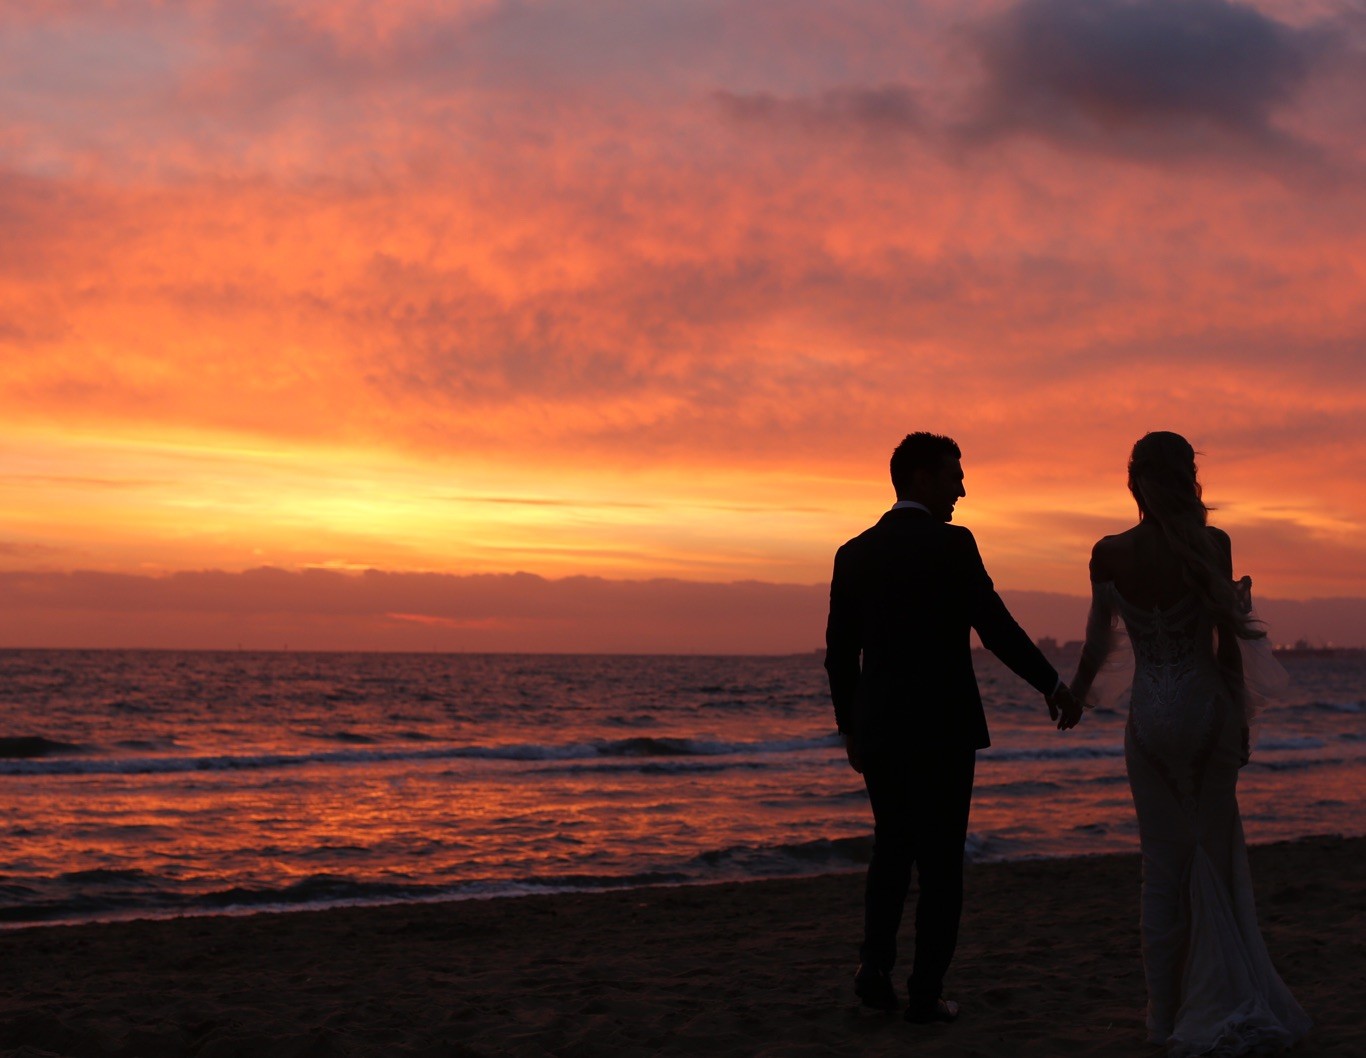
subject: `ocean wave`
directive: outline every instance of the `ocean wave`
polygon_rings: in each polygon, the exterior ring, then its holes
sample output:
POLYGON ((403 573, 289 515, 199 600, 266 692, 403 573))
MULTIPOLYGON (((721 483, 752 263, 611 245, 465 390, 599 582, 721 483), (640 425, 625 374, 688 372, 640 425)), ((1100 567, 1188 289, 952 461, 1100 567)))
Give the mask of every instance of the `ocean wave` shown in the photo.
POLYGON ((17 736, 15 737, 0 737, 0 759, 24 759, 41 758, 50 756, 82 753, 86 748, 78 744, 54 740, 39 736, 17 736))
MULTIPOLYGON (((1120 744, 1075 745, 1054 746, 1043 746, 1001 747, 995 746, 979 752, 983 758, 996 761, 1058 761, 1123 758, 1125 748, 1120 744)), ((1324 740, 1313 736, 1289 736, 1278 738, 1265 738, 1258 741, 1256 748, 1258 752, 1290 752, 1322 749, 1326 744, 1324 740)), ((1312 759, 1305 764, 1316 763, 1312 759)))
POLYGON ((838 734, 815 737, 798 737, 748 742, 715 741, 676 737, 640 737, 594 742, 596 755, 614 757, 659 756, 714 756, 753 753, 785 753, 840 746, 838 734))
POLYGON ((277 753, 142 757, 96 757, 45 759, 13 759, 0 761, 0 774, 46 775, 147 774, 272 769, 320 765, 362 765, 409 761, 416 762, 466 759, 499 761, 565 761, 610 758, 673 758, 790 753, 839 746, 838 735, 815 737, 733 742, 671 737, 639 737, 597 740, 555 745, 526 744, 459 746, 425 749, 355 749, 300 753, 277 753))
MULTIPOLYGON (((135 871, 90 871, 46 879, 26 879, 26 885, 0 880, 0 894, 8 898, 0 907, 0 924, 18 926, 67 921, 95 921, 284 910, 312 910, 332 907, 423 902, 575 892, 601 891, 721 881, 729 877, 757 877, 743 872, 720 871, 697 856, 686 864, 617 873, 582 872, 466 880, 449 883, 395 882, 352 878, 335 874, 317 874, 286 885, 236 885, 205 892, 176 891, 173 880, 135 871)), ((797 855, 786 871, 776 867, 766 875, 810 873, 828 858, 797 855)))
MULTIPOLYGON (((871 834, 850 837, 813 839, 801 842, 764 845, 738 845, 699 854, 687 865, 694 869, 701 867, 727 875, 755 878, 826 872, 865 867, 870 860, 874 848, 871 834)), ((971 832, 966 837, 964 859, 969 863, 999 859, 1011 852, 1015 844, 1008 839, 971 832)))
POLYGON ((353 880, 334 875, 317 875, 283 887, 236 886, 206 893, 176 892, 172 880, 138 872, 92 872, 61 876, 56 886, 35 880, 25 887, 27 898, 0 907, 0 923, 18 925, 66 921, 91 921, 190 914, 212 914, 244 909, 294 908, 299 909, 357 903, 398 902, 440 896, 452 887, 353 880), (73 883, 81 880, 78 875, 88 875, 84 887, 72 893, 73 883))
POLYGON ((697 880, 685 872, 661 870, 657 871, 645 871, 621 875, 581 873, 539 876, 510 883, 510 887, 519 893, 636 888, 661 885, 680 884, 697 880))
MULTIPOLYGON (((623 870, 588 870, 442 882, 400 882, 330 873, 315 874, 284 885, 240 884, 196 892, 184 890, 174 878, 142 870, 101 868, 42 878, 0 877, 0 893, 8 898, 0 908, 0 922, 13 926, 58 921, 88 921, 193 914, 228 914, 246 911, 293 910, 370 904, 422 902, 566 892, 580 892, 817 874, 862 868, 873 852, 871 835, 768 845, 736 845, 623 870)), ((969 835, 969 858, 984 845, 982 839, 969 835)))
POLYGON ((1052 794, 1063 788, 1056 782, 1044 780, 1016 780, 998 783, 985 783, 976 785, 977 793, 1018 794, 1034 795, 1039 794, 1052 794))
POLYGON ((793 873, 793 868, 808 870, 815 866, 853 867, 867 864, 872 854, 872 836, 859 836, 830 839, 814 839, 802 842, 767 845, 736 845, 697 854, 690 863, 694 868, 702 867, 710 871, 721 869, 726 873, 737 873, 746 877, 761 877, 793 873))
POLYGON ((739 761, 653 760, 640 763, 620 762, 589 764, 571 764, 535 768, 529 770, 534 774, 576 775, 585 774, 619 774, 623 773, 676 775, 681 774, 703 774, 737 770, 752 771, 769 769, 782 766, 762 761, 743 760, 739 761))
MULTIPOLYGON (((220 887, 190 892, 175 878, 141 870, 97 869, 44 877, 0 876, 0 924, 12 927, 58 922, 80 922, 303 910, 628 889, 807 876, 858 871, 867 866, 873 850, 872 837, 864 835, 772 844, 734 845, 677 858, 667 858, 631 867, 442 881, 396 881, 323 872, 282 885, 220 882, 220 887)), ((1041 852, 1020 839, 972 832, 966 836, 965 863, 981 863, 1036 858, 1041 852)), ((1104 837, 1110 828, 1103 824, 1080 824, 1073 832, 1085 837, 1104 837)), ((1133 826, 1120 823, 1115 829, 1127 833, 1133 826)))
POLYGON ((965 863, 977 863, 994 862, 1005 859, 1021 857, 1024 846, 1014 839, 993 835, 985 835, 970 831, 965 842, 965 863))
POLYGON ((117 741, 115 745, 120 749, 144 752, 153 751, 169 751, 182 747, 173 739, 164 739, 150 738, 142 739, 132 738, 117 741))
POLYGON ((1259 756, 1255 748, 1248 767, 1262 769, 1277 772, 1307 770, 1314 767, 1339 765, 1345 763, 1344 758, 1297 758, 1268 760, 1259 756))
POLYGON ((1320 710, 1330 712, 1350 714, 1359 714, 1366 710, 1366 703, 1360 700, 1350 701, 1335 701, 1315 700, 1305 704, 1303 708, 1320 710))
POLYGON ((1119 758, 1125 753, 1121 744, 1104 745, 1067 745, 1051 747, 1030 746, 1020 747, 1003 747, 995 746, 979 752, 986 759, 1000 761, 1057 761, 1119 758))
POLYGON ((304 730, 297 733, 303 737, 312 739, 357 745, 375 745, 379 740, 373 736, 347 730, 326 731, 322 730, 304 730))
POLYGON ((139 868, 120 869, 106 868, 96 868, 63 873, 57 877, 60 882, 70 884, 101 885, 135 883, 141 884, 155 877, 148 872, 139 868))
POLYGON ((1288 751, 1324 748, 1325 742, 1321 739, 1310 736, 1291 736, 1293 737, 1259 739, 1256 744, 1256 750, 1261 751, 1288 751))

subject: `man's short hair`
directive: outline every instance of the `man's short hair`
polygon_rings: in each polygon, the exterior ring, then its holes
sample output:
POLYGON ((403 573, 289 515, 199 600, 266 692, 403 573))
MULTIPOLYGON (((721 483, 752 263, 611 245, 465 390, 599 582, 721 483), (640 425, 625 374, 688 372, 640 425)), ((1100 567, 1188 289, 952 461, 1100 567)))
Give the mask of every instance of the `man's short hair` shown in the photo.
POLYGON ((891 479, 898 499, 905 498, 912 487, 914 475, 918 470, 937 471, 947 459, 961 459, 961 452, 958 444, 949 437, 928 432, 915 432, 907 435, 893 451, 890 462, 891 479))

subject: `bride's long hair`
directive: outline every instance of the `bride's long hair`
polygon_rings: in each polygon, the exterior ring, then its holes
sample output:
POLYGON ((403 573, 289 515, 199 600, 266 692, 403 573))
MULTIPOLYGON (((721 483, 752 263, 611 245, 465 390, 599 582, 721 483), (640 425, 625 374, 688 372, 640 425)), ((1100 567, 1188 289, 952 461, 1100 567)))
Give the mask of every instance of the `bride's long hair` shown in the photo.
POLYGON ((1182 564, 1184 579, 1220 627, 1230 627, 1242 639, 1263 639, 1267 633, 1251 618, 1232 581, 1224 574, 1222 557, 1206 528, 1209 508, 1202 501, 1202 489, 1197 477, 1194 449, 1184 437, 1173 432, 1159 431, 1146 434, 1134 446, 1128 466, 1128 484, 1143 518, 1153 520, 1182 564))

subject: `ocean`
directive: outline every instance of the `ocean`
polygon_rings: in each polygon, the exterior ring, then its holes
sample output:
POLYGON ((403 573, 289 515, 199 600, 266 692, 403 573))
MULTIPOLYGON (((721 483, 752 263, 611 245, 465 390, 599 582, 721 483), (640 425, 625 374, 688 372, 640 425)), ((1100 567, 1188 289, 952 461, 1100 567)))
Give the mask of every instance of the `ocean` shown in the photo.
MULTIPOLYGON (((287 909, 762 878, 857 869, 868 860, 871 824, 865 795, 836 738, 820 654, 772 657, 494 655, 0 650, 0 926, 287 909)), ((1137 850, 1137 835, 1124 772, 1122 711, 1097 710, 1072 732, 1056 732, 1037 693, 980 651, 976 660, 994 743, 979 759, 967 857, 977 862, 1137 850)), ((1287 660, 1292 689, 1266 711, 1253 761, 1241 774, 1239 796, 1249 842, 1366 831, 1361 790, 1366 772, 1366 653, 1287 660)))

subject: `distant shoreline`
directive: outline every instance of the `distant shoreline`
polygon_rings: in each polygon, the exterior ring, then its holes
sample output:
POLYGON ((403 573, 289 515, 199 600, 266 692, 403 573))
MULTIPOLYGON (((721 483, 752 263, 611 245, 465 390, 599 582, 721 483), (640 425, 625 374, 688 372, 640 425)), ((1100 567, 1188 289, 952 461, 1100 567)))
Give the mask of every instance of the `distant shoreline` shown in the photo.
MULTIPOLYGON (((826 648, 818 647, 805 650, 719 652, 715 651, 657 651, 623 650, 618 651, 431 649, 380 649, 259 647, 69 646, 0 646, 0 655, 30 653, 132 653, 307 656, 312 655, 449 656, 534 657, 666 658, 673 657, 702 658, 792 658, 823 657, 826 648)), ((1279 658, 1366 658, 1366 646, 1312 646, 1282 645, 1273 647, 1273 653, 1279 658)), ((1050 660, 1075 660, 1081 649, 1080 640, 1052 646, 1041 640, 1041 647, 1050 660)), ((972 647, 973 656, 987 656, 990 652, 981 647, 972 647)))
MULTIPOLYGON (((590 576, 551 578, 534 575, 414 574, 374 571, 364 574, 263 568, 235 573, 206 570, 156 576, 91 572, 0 571, 0 594, 12 603, 0 615, 0 643, 27 647, 229 649, 237 647, 293 652, 512 653, 784 656, 819 645, 829 610, 828 584, 752 581, 616 580, 590 576)), ((1276 643, 1366 647, 1366 597, 1275 598, 1258 591, 1258 611, 1276 643)), ((1090 596, 1001 587, 1000 596, 1031 638, 1051 637, 1062 643, 1082 635, 1090 596)))

